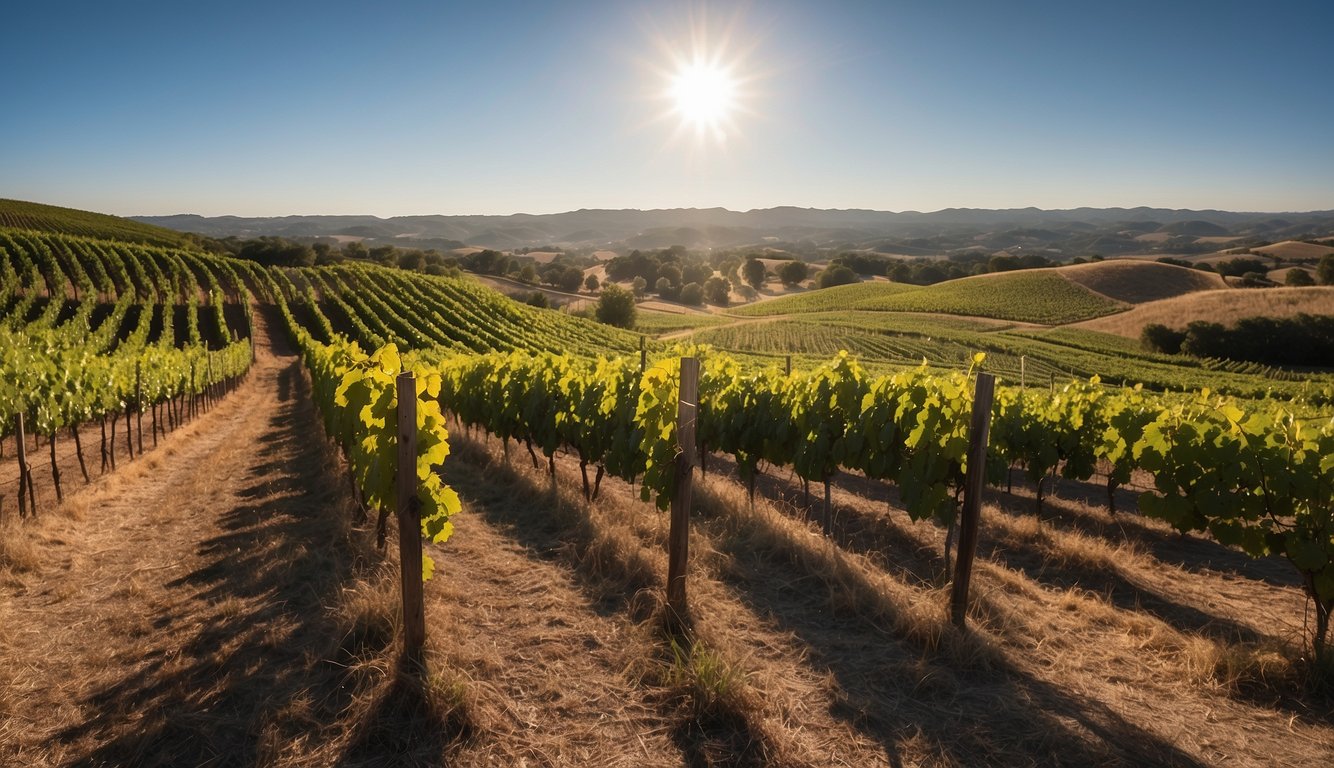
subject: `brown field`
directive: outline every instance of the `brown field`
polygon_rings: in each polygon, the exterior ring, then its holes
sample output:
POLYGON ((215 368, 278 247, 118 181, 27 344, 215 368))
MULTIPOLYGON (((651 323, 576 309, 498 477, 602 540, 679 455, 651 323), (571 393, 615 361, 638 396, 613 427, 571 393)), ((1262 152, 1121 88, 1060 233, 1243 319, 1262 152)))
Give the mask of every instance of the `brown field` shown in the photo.
POLYGON ((1206 320, 1227 324, 1242 318, 1258 316, 1287 317, 1301 313, 1314 314, 1334 314, 1334 287, 1317 286, 1300 288, 1231 289, 1199 292, 1179 297, 1146 303, 1125 312, 1078 323, 1074 327, 1082 327, 1137 339, 1145 325, 1157 323, 1179 328, 1194 320, 1206 320))
POLYGON ((714 456, 696 485, 691 537, 690 632, 672 636, 662 622, 667 521, 623 481, 605 480, 599 500, 583 500, 576 456, 557 455, 554 477, 530 464, 526 452, 453 425, 445 477, 465 502, 452 541, 432 549, 438 575, 426 585, 428 640, 425 672, 399 657, 394 563, 374 547, 372 526, 358 522, 343 466, 323 439, 299 361, 277 339, 239 391, 132 462, 75 490, 35 521, 0 524, 0 765, 903 766, 1047 765, 1318 766, 1334 761, 1334 701, 1311 688, 1300 656, 1305 598, 1285 562, 1251 560, 1206 538, 1182 535, 1135 514, 1133 489, 1118 492, 1118 516, 1101 507, 1102 484, 1058 481, 1039 520, 1033 487, 987 493, 967 633, 946 620, 941 527, 907 519, 891 489, 855 476, 834 479, 832 537, 810 521, 800 481, 783 471, 764 475, 752 504, 725 457, 714 456))
POLYGON ((1288 267, 1275 270, 1271 270, 1265 275, 1268 279, 1282 285, 1287 278, 1288 273, 1294 270, 1305 271, 1315 280, 1316 278, 1314 270, 1307 267, 1288 267))
POLYGON ((526 256, 532 259, 539 264, 547 264, 553 261, 556 257, 562 255, 558 252, 534 251, 530 251, 526 256))
POLYGON ((1222 289, 1226 287, 1221 278, 1213 274, 1167 264, 1125 259, 1119 259, 1061 267, 1059 274, 1096 292, 1113 299, 1134 304, 1138 304, 1170 298, 1195 292, 1222 289))
POLYGON ((1278 257, 1285 260, 1295 261, 1300 260, 1317 260, 1330 253, 1334 253, 1334 246, 1320 245, 1297 241, 1285 241, 1271 245, 1253 248, 1252 252, 1278 257))

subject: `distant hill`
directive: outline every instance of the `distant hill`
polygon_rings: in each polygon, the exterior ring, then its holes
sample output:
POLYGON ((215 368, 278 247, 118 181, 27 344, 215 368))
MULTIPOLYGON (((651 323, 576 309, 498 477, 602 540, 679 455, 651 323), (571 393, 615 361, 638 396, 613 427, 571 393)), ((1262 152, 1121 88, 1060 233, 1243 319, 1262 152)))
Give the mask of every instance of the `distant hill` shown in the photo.
POLYGON ((1139 305, 1125 312, 1080 323, 1080 327, 1137 339, 1146 324, 1157 323, 1180 329, 1193 320, 1204 320, 1229 325, 1244 317, 1290 317, 1300 313, 1315 314, 1329 314, 1329 308, 1334 306, 1334 287, 1325 286, 1255 289, 1235 289, 1195 292, 1139 305))
POLYGON ((182 232, 125 218, 32 202, 0 199, 0 226, 118 240, 170 247, 180 247, 188 245, 190 241, 182 232))
POLYGON ((1061 267, 1060 275, 1097 293, 1115 300, 1135 304, 1170 298, 1198 291, 1220 290, 1228 287, 1221 276, 1214 273, 1154 262, 1131 260, 1110 260, 1099 262, 1061 267))
POLYGON ((553 244, 565 247, 653 249, 676 245, 698 248, 757 246, 778 242, 795 253, 811 255, 818 250, 861 250, 929 256, 971 251, 1020 253, 1037 252, 1060 258, 1094 254, 1106 256, 1150 252, 1175 253, 1217 251, 1217 243, 1194 242, 1194 238, 1235 237, 1240 245, 1334 235, 1334 211, 1274 214, 1144 208, 1010 209, 947 209, 931 213, 780 207, 737 212, 721 208, 586 210, 549 214, 403 216, 386 218, 363 216, 203 217, 190 214, 134 217, 144 223, 216 237, 272 235, 309 238, 349 235, 407 246, 444 241, 505 249, 553 244))

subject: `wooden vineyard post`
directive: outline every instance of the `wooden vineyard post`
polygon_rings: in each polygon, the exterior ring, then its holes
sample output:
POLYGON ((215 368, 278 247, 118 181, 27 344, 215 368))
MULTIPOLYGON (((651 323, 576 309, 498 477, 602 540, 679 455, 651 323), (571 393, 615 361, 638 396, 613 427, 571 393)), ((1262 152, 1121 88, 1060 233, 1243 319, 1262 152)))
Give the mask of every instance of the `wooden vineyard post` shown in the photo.
POLYGON ((678 404, 677 431, 678 452, 676 459, 675 485, 670 519, 667 600, 672 620, 679 625, 684 623, 688 612, 686 583, 689 536, 689 514, 693 484, 692 471, 697 462, 696 435, 696 418, 698 399, 699 360, 691 357, 681 358, 681 371, 678 404))
MULTIPOLYGON (((25 437, 23 413, 19 412, 16 416, 16 443, 17 457, 20 471, 19 475, 18 498, 20 514, 20 518, 26 518, 28 514, 28 503, 25 497, 25 492, 31 495, 31 477, 26 458, 26 449, 24 443, 25 437)), ((36 515, 35 498, 32 511, 36 515)))
POLYGON ((785 356, 785 375, 790 376, 792 371, 792 357, 790 354, 785 356))
POLYGON ((425 638, 420 510, 417 495, 417 425, 415 380, 412 372, 403 372, 396 378, 397 396, 398 447, 396 483, 398 505, 399 545, 405 643, 405 655, 416 661, 420 661, 425 638))
POLYGON ((141 456, 144 451, 144 445, 142 435, 142 426, 143 414, 142 379, 141 372, 142 360, 136 361, 135 397, 136 424, 138 443, 138 449, 141 456))
POLYGON ((972 563, 976 551, 982 492, 985 484, 987 451, 995 378, 990 374, 978 373, 969 436, 965 490, 957 560, 951 595, 951 620, 960 630, 965 627, 967 602, 972 563))

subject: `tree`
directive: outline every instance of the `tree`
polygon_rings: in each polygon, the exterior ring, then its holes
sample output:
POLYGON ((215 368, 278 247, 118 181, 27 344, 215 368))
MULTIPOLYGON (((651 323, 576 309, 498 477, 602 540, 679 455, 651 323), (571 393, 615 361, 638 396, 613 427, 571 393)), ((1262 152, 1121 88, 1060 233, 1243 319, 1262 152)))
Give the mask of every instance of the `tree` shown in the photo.
POLYGON ((1334 253, 1328 253, 1320 259, 1317 268, 1317 273, 1318 281, 1323 285, 1334 285, 1334 253))
POLYGON ((345 243, 342 247, 342 251, 345 258, 352 259, 359 259, 363 260, 368 258, 368 251, 364 243, 358 240, 353 240, 345 243))
POLYGON ((681 286, 682 276, 682 272, 680 268, 674 264, 665 264, 660 267, 658 272, 659 280, 666 278, 672 287, 681 286))
POLYGON ((1143 328, 1141 334, 1141 342, 1148 349, 1152 351, 1169 354, 1178 354, 1181 350, 1181 346, 1186 336, 1186 332, 1174 330, 1162 324, 1150 323, 1143 328))
POLYGON ((659 277, 654 284, 654 291, 663 298, 670 300, 676 298, 678 291, 671 281, 666 277, 659 277))
POLYGON ((1285 275, 1285 285, 1289 286, 1300 287, 1311 286, 1316 283, 1310 273, 1304 269, 1298 268, 1290 268, 1285 275))
POLYGON ((684 285, 680 292, 680 301, 685 304, 691 306, 698 306, 704 302, 704 288, 697 282, 689 282, 684 285))
POLYGON ((600 285, 599 280, 595 274, 589 274, 584 281, 584 288, 590 292, 596 292, 600 285))
POLYGON ((535 267, 531 264, 527 264, 522 267, 519 273, 518 279, 522 282, 532 284, 537 281, 537 273, 535 267))
POLYGON ((742 262, 739 258, 724 258, 719 262, 718 269, 721 276, 730 281, 736 278, 742 262))
POLYGON ((550 301, 546 294, 540 291, 536 290, 528 295, 525 301, 529 305, 541 308, 550 308, 550 301))
POLYGON ((835 266, 821 272, 818 278, 818 287, 824 288, 841 285, 858 283, 862 280, 854 271, 845 266, 835 266))
POLYGON ((713 275, 714 271, 708 264, 696 261, 685 265, 682 271, 682 280, 686 283, 696 283, 702 285, 713 275))
POLYGON ((609 283, 602 288, 595 314, 597 319, 601 322, 618 327, 628 328, 634 325, 636 317, 636 311, 635 298, 633 293, 613 283, 609 283))
POLYGON ((576 267, 571 266, 565 268, 562 272, 559 278, 558 285, 561 289, 567 292, 576 292, 583 283, 584 274, 582 270, 576 267))
POLYGON ((420 251, 414 250, 406 250, 398 253, 396 258, 397 266, 401 269, 421 272, 425 270, 426 263, 424 254, 420 251))
POLYGON ((796 260, 786 262, 779 267, 778 274, 780 279, 785 286, 794 286, 807 279, 809 273, 809 269, 806 263, 796 260))
POLYGON ((767 271, 763 262, 753 256, 745 262, 741 268, 744 281, 756 290, 760 289, 764 283, 767 271))
POLYGON ((729 302, 730 287, 730 282, 722 277, 715 276, 708 279, 703 287, 704 293, 709 303, 719 306, 728 306, 729 302))
POLYGON ((648 282, 643 276, 634 278, 632 285, 635 296, 639 297, 644 295, 648 286, 648 282))

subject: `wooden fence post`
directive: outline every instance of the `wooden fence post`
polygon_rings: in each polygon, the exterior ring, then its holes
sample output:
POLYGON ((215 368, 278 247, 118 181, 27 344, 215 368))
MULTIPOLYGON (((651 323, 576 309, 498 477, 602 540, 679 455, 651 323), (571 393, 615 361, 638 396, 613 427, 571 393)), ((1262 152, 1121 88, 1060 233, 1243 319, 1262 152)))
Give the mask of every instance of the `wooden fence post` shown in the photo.
MULTIPOLYGON (((20 472, 19 476, 18 497, 20 514, 20 518, 26 518, 28 514, 28 503, 25 497, 25 491, 30 493, 31 477, 28 467, 26 457, 24 422, 23 414, 20 410, 16 415, 16 449, 20 472)), ((35 516, 36 513, 35 502, 32 511, 35 516)))
POLYGON ((957 560, 951 595, 951 618, 956 627, 965 628, 967 602, 972 563, 976 550, 982 491, 985 483, 987 449, 995 380, 991 374, 978 373, 969 436, 965 490, 957 560))
POLYGON ((142 393, 142 383, 141 370, 142 360, 136 360, 135 400, 136 424, 139 454, 143 455, 144 447, 142 435, 143 400, 142 393))
POLYGON ((678 444, 675 483, 670 520, 667 600, 673 621, 683 625, 688 614, 686 582, 688 558, 689 528, 689 515, 693 482, 692 471, 697 462, 696 435, 696 418, 698 399, 699 360, 695 358, 681 358, 681 368, 676 436, 678 444))
POLYGON ((398 447, 396 480, 399 533, 399 546, 404 627, 405 655, 420 663, 425 637, 420 510, 417 495, 417 425, 415 380, 412 372, 403 372, 396 378, 397 396, 398 447))

